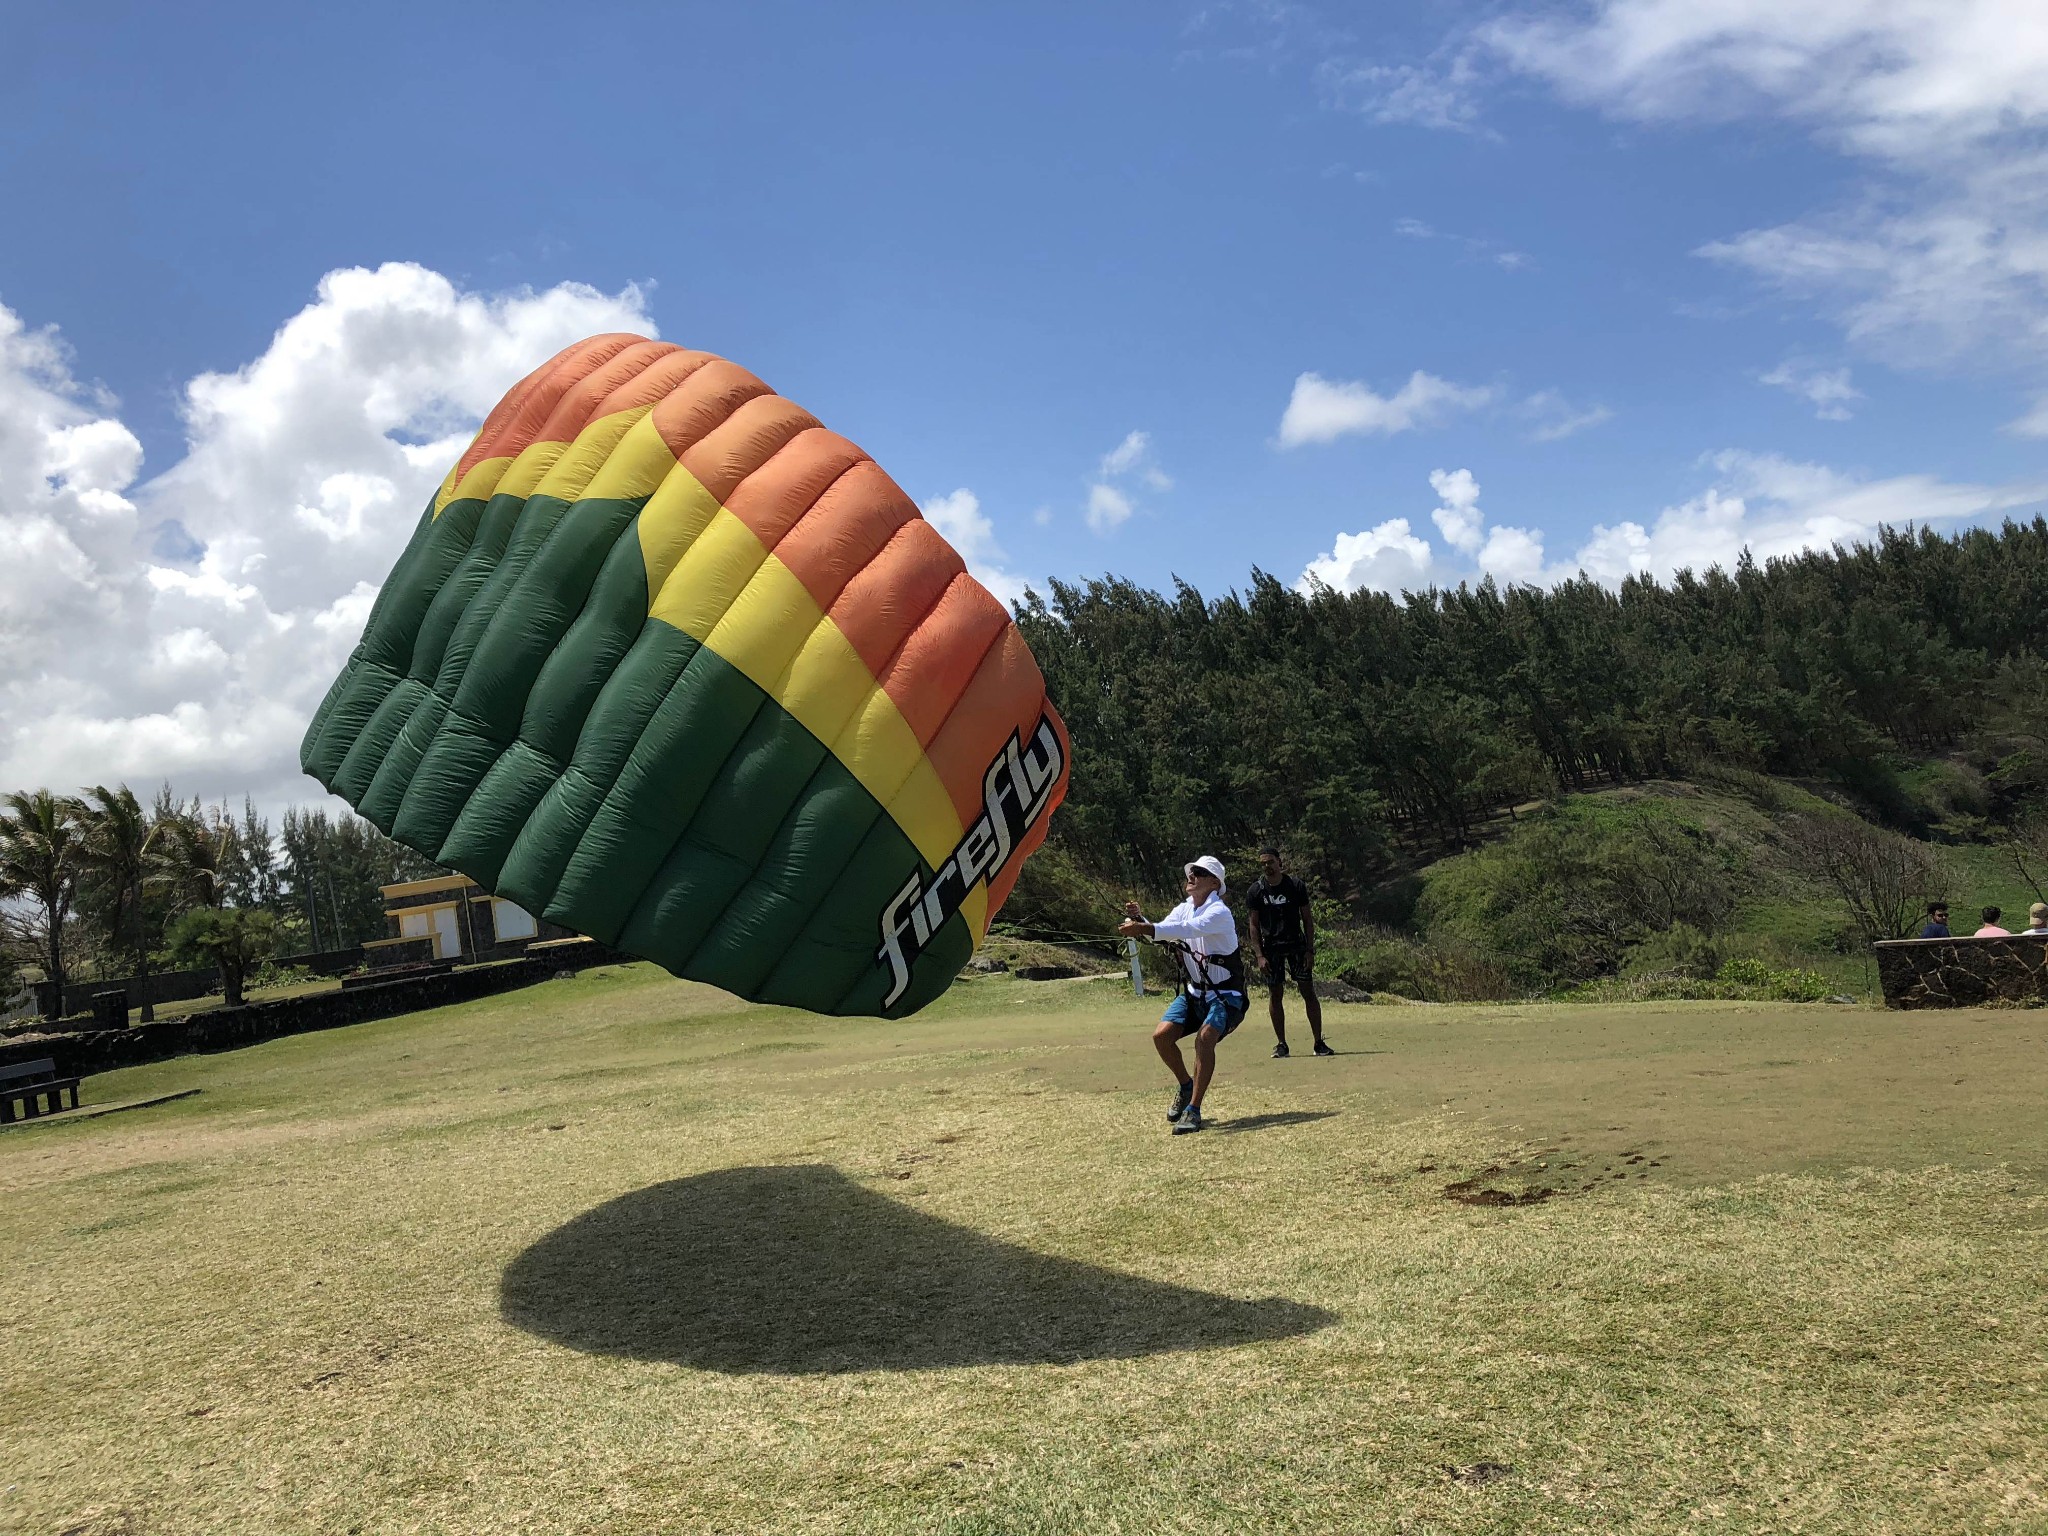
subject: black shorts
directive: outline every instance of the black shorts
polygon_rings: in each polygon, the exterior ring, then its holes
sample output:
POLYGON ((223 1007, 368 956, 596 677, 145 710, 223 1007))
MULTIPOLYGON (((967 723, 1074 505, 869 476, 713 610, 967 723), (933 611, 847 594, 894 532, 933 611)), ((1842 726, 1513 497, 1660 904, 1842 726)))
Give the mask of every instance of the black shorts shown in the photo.
POLYGON ((1285 989, 1290 971, 1298 985, 1313 987, 1313 952, 1305 948, 1283 948, 1269 947, 1264 951, 1266 962, 1266 978, 1270 987, 1276 991, 1285 989))

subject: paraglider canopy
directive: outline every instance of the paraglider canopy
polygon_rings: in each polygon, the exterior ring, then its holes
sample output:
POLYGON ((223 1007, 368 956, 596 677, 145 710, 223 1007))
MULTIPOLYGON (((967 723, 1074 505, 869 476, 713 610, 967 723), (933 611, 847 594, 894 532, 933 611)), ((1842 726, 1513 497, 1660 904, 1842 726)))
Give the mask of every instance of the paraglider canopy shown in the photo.
POLYGON ((380 593, 361 641, 306 732, 302 767, 390 835, 548 919, 742 996, 836 1014, 909 1014, 946 988, 980 940, 1065 793, 1071 757, 1066 732, 1016 624, 874 460, 731 361, 636 336, 608 334, 570 347, 511 389, 445 479, 380 593))

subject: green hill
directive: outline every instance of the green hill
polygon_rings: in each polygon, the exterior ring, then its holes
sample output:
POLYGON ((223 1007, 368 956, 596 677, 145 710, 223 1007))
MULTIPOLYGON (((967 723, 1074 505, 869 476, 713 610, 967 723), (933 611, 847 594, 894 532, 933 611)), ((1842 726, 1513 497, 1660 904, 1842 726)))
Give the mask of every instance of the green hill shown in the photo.
MULTIPOLYGON (((1843 825, 1872 838, 1900 838, 1813 787, 1740 770, 1709 769, 1692 781, 1662 779, 1559 798, 1524 812, 1482 845, 1427 864, 1408 881, 1394 905, 1403 922, 1377 927, 1334 921, 1324 968, 1370 990, 1446 1002, 1569 992, 1579 997, 1774 996, 1791 999, 1873 994, 1876 985, 1865 932, 1811 853, 1808 828, 1843 825)), ((1923 897, 1950 900, 1958 932, 1976 927, 1978 908, 1995 904, 2018 929, 2036 895, 2004 848, 1993 843, 1908 840, 1931 874, 1901 905, 1910 913, 1923 897)), ((1923 795, 1954 789, 1957 766, 1933 761, 1900 776, 1923 795)), ((1914 802, 1924 821, 1944 806, 1914 802)))

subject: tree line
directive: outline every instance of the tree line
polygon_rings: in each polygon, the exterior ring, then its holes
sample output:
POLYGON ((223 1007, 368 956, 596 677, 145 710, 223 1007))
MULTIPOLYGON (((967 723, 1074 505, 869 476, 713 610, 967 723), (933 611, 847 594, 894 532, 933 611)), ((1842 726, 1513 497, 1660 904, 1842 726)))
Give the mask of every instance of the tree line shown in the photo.
MULTIPOLYGON (((1480 820, 1534 797, 1718 766, 1828 782, 1876 820, 1916 833, 1966 839, 2031 825, 2033 847, 2048 840, 2048 519, 1950 535, 1883 529, 1871 543, 1605 587, 1582 578, 1548 589, 1480 584, 1401 595, 1294 588, 1254 570, 1247 591, 1210 599, 1183 583, 1163 594, 1114 577, 1026 594, 1017 616, 1075 741, 1073 784, 1055 825, 1052 857, 1026 868, 1030 881, 1172 890, 1192 849, 1239 853, 1275 839, 1337 900, 1358 900, 1395 869, 1471 843, 1480 820), (1935 753, 1970 759, 1988 796, 1929 826, 1926 797, 1907 792, 1901 768, 1935 753)), ((381 885, 438 871, 355 816, 287 810, 276 834, 256 812, 95 787, 75 796, 23 790, 0 801, 0 943, 55 979, 79 965, 99 977, 248 948, 335 949, 383 932, 381 885)))
POLYGON ((1053 835, 1074 860, 1105 877, 1170 890, 1190 849, 1244 850, 1276 838, 1335 895, 1357 897, 1418 851, 1468 846, 1478 820, 1530 797, 1682 773, 1703 762, 1829 782, 1876 819, 1925 834, 1899 772, 1911 757, 1965 752, 1981 764, 1994 793, 1990 819, 2013 817, 2048 786, 2048 520, 1943 535, 1927 530, 1881 530, 1873 542, 1658 579, 1636 576, 1612 589, 1582 578, 1547 589, 1481 584, 1402 595, 1293 588, 1256 570, 1247 591, 1210 599, 1183 583, 1163 594, 1114 577, 1027 594, 1018 618, 1075 740, 1073 783, 1053 835))
MULTIPOLYGON (((340 949, 385 933, 381 886, 442 871, 354 815, 286 809, 277 834, 248 801, 238 817, 228 806, 181 800, 166 784, 147 806, 126 786, 99 786, 68 797, 43 788, 0 796, 0 960, 33 966, 54 984, 43 1011, 54 1018, 67 980, 82 972, 92 978, 148 975, 175 964, 219 967, 232 1005, 238 1001, 249 968, 275 953, 340 949)), ((154 1011, 146 984, 141 989, 141 1019, 151 1021, 154 1011)))

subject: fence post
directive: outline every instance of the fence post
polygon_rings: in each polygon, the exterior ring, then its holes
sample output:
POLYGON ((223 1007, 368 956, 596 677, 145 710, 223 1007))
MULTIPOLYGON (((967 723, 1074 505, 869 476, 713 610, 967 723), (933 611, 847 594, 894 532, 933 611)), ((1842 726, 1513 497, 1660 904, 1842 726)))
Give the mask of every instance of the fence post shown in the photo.
POLYGON ((1145 997, 1145 982, 1138 940, 1134 937, 1127 941, 1131 980, 1135 997, 1145 997))

